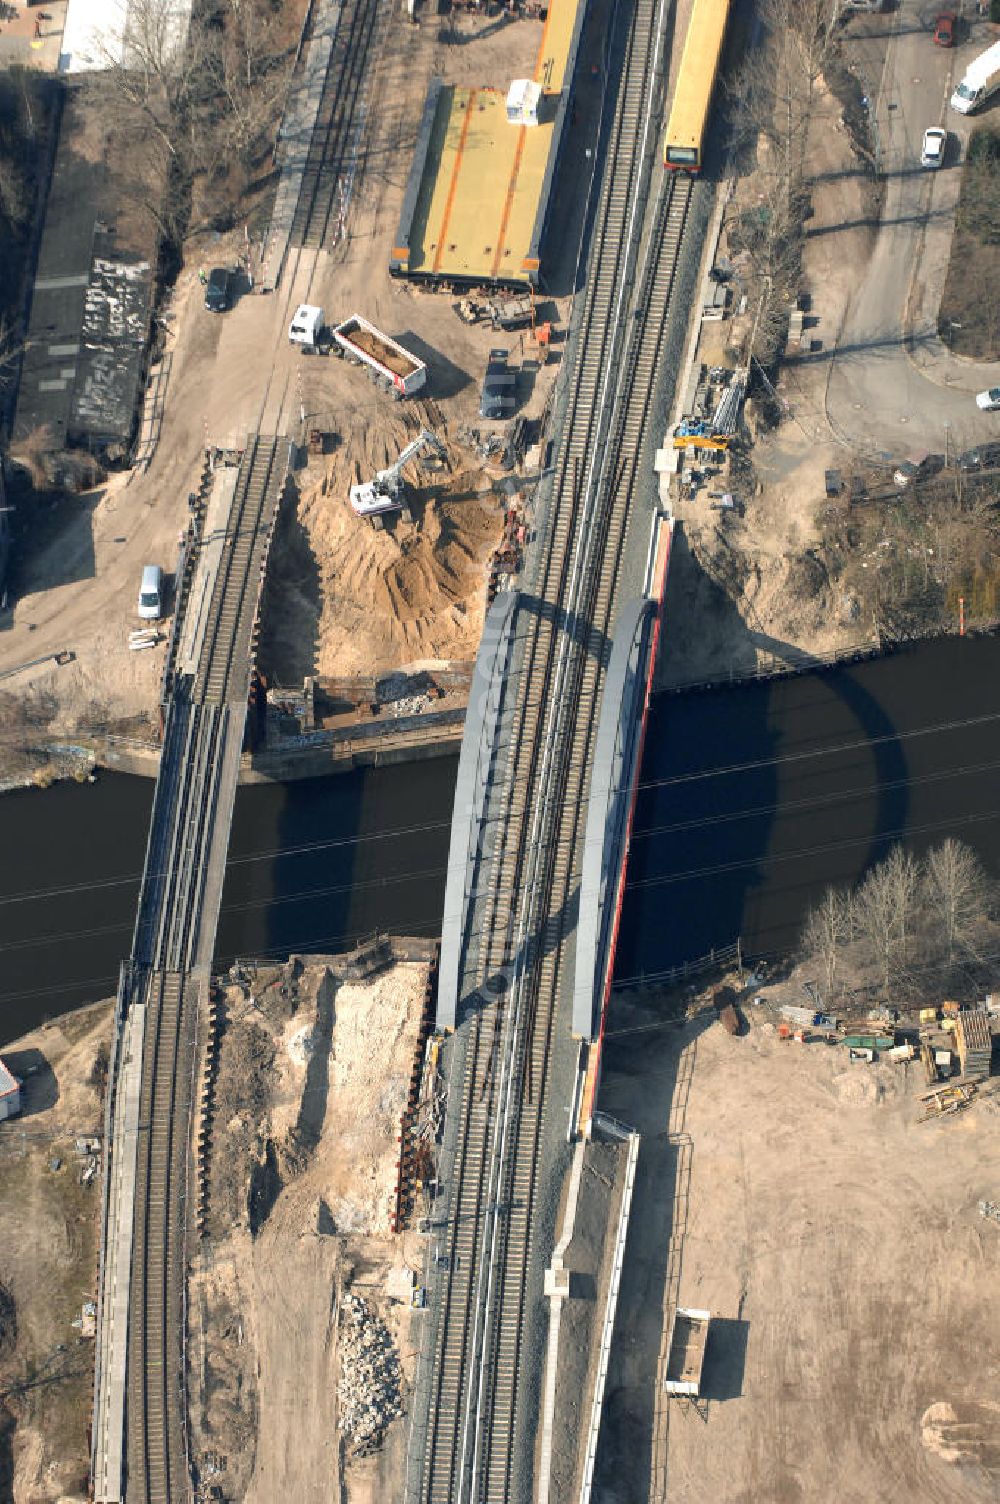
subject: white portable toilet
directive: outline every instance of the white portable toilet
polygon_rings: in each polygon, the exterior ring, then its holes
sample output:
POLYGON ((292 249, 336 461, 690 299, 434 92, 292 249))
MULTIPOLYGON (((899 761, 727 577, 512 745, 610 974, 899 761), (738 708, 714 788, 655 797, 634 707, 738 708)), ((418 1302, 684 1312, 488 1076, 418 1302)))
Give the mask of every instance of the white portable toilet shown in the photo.
POLYGON ((530 79, 518 79, 511 84, 506 101, 507 118, 509 123, 516 125, 533 126, 538 125, 538 107, 542 94, 541 86, 530 79))

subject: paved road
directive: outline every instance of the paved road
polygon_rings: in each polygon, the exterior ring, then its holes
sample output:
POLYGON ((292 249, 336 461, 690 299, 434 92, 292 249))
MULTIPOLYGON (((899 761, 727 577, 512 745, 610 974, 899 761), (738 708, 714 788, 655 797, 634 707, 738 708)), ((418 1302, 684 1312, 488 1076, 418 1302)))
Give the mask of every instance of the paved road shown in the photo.
POLYGON ((1000 364, 974 363, 952 357, 936 335, 936 318, 946 274, 964 154, 972 122, 948 108, 953 79, 993 38, 980 27, 953 52, 933 45, 930 29, 938 6, 925 0, 902 0, 900 11, 885 21, 895 23, 877 93, 876 112, 886 184, 885 201, 875 247, 849 307, 829 378, 826 407, 832 423, 850 442, 900 455, 912 450, 960 450, 987 439, 1000 439, 1000 413, 981 414, 972 399, 975 391, 1000 383, 1000 364), (936 172, 920 168, 920 153, 924 129, 940 123, 950 131, 945 166, 936 172))

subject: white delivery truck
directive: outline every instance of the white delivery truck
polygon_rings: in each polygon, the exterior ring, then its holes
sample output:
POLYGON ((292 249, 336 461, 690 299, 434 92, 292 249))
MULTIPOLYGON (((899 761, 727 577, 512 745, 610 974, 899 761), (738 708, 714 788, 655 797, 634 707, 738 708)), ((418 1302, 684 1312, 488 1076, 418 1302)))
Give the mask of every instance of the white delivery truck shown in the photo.
POLYGON ((1000 40, 970 63, 962 79, 955 88, 950 101, 951 107, 961 114, 968 114, 977 109, 1000 88, 1000 40))

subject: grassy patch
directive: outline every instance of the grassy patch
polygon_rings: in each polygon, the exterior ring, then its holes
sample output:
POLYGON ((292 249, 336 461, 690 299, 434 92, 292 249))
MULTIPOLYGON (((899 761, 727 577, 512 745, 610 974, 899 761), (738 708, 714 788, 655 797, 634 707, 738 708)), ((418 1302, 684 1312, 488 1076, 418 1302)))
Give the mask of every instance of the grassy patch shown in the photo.
POLYGON ((939 314, 939 332, 950 348, 960 355, 978 359, 994 360, 1000 356, 1000 301, 990 291, 1000 285, 1000 129, 983 127, 973 132, 963 168, 963 180, 946 283, 939 314))

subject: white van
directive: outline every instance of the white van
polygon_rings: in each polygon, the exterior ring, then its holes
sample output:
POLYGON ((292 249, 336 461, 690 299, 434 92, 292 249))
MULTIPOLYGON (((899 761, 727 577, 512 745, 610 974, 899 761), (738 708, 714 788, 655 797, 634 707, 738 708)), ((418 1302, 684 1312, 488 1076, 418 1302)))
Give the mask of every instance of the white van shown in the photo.
POLYGON ((159 620, 162 615, 162 571, 159 565, 148 565, 143 568, 137 609, 139 618, 145 620, 159 620))
POLYGON ((1000 88, 1000 40, 971 62, 951 97, 950 103, 952 108, 961 114, 969 114, 978 108, 1000 88))

